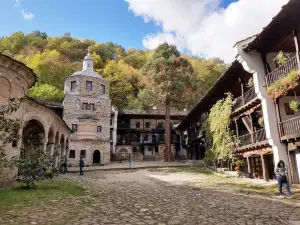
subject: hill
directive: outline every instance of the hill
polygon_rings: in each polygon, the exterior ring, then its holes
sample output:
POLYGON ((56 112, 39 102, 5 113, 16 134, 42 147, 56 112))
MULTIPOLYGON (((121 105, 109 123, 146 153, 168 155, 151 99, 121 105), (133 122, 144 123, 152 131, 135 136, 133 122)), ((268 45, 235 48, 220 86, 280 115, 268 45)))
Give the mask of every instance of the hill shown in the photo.
MULTIPOLYGON (((105 79, 110 82, 110 95, 113 104, 121 108, 141 108, 141 103, 138 98, 138 94, 145 86, 146 79, 141 69, 147 60, 151 58, 153 52, 148 50, 140 50, 132 48, 126 50, 125 48, 118 44, 110 42, 104 43, 97 43, 96 41, 87 39, 81 40, 72 37, 70 33, 65 33, 64 36, 56 37, 49 37, 46 32, 34 31, 28 34, 19 31, 7 37, 0 38, 0 52, 21 61, 34 70, 38 77, 38 81, 35 87, 30 89, 30 96, 42 100, 58 102, 62 102, 63 98, 64 78, 81 69, 83 59, 87 53, 87 49, 90 48, 93 59, 96 72, 102 74, 105 79)), ((191 63, 194 69, 198 87, 184 107, 191 108, 206 92, 226 69, 226 65, 218 58, 212 59, 198 58, 186 55, 184 55, 191 63)))

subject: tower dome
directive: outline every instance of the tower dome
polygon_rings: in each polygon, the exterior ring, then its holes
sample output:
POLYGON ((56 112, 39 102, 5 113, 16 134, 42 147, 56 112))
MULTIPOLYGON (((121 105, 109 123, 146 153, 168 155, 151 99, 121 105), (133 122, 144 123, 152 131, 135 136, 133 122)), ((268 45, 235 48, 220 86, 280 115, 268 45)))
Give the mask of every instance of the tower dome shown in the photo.
POLYGON ((89 76, 94 77, 101 78, 103 79, 101 75, 95 72, 93 66, 94 66, 94 62, 91 56, 90 55, 90 51, 88 48, 88 55, 86 56, 85 57, 83 61, 83 67, 82 71, 78 71, 72 74, 71 76, 78 76, 76 75, 89 76))

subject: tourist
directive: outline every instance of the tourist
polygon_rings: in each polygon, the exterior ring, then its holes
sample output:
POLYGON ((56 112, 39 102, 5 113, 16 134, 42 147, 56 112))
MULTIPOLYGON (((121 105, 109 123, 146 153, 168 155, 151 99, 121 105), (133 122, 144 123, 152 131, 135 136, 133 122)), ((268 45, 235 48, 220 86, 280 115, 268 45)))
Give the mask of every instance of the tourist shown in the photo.
POLYGON ((84 162, 81 156, 80 159, 79 163, 80 171, 80 175, 83 175, 83 172, 84 162))
POLYGON ((289 197, 291 197, 291 193, 288 182, 288 175, 287 170, 283 161, 284 160, 280 160, 278 163, 276 168, 275 171, 276 178, 278 182, 278 185, 280 196, 283 196, 282 187, 284 185, 287 191, 289 197))

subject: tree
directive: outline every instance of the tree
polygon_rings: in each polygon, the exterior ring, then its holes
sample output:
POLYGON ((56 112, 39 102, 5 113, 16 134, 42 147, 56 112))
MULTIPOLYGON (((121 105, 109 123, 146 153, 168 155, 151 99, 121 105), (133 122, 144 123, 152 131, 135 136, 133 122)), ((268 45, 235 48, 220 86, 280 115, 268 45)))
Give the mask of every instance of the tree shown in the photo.
POLYGON ((193 68, 187 59, 181 57, 180 53, 175 46, 166 43, 159 45, 154 54, 152 59, 146 63, 143 69, 147 77, 148 85, 145 90, 140 93, 140 98, 144 100, 144 104, 148 107, 155 106, 165 106, 165 150, 164 161, 171 161, 171 146, 170 139, 171 141, 170 113, 171 107, 181 108, 185 107, 186 102, 191 93, 194 89, 194 81, 193 83, 194 73, 193 68))
POLYGON ((231 159, 232 161, 234 151, 237 147, 238 142, 236 137, 230 129, 229 126, 230 126, 232 110, 232 95, 228 94, 226 98, 219 100, 210 110, 207 120, 203 124, 202 129, 206 131, 206 138, 209 142, 209 151, 207 152, 206 159, 209 161, 216 163, 220 163, 221 165, 225 162, 229 163, 231 159))
POLYGON ((6 38, 1 39, 0 46, 0 52, 1 52, 8 55, 13 56, 17 55, 22 49, 25 45, 26 44, 25 39, 24 33, 20 31, 13 34, 9 37, 4 37, 6 38))
POLYGON ((18 175, 21 180, 21 182, 25 184, 27 189, 34 188, 36 187, 35 181, 44 178, 44 174, 52 165, 52 158, 51 156, 47 156, 46 151, 44 151, 43 146, 41 146, 34 148, 33 145, 31 147, 33 151, 30 155, 27 154, 24 149, 21 149, 21 153, 19 158, 15 160, 15 165, 18 169, 18 175))
POLYGON ((54 50, 47 50, 42 53, 36 54, 32 57, 27 57, 24 62, 31 68, 33 69, 38 76, 38 80, 40 84, 48 84, 53 86, 63 91, 64 85, 64 78, 70 76, 73 72, 78 71, 80 67, 79 63, 74 64, 70 62, 67 58, 61 55, 58 51, 54 50))
POLYGON ((7 145, 13 142, 17 142, 20 139, 19 132, 21 125, 21 121, 18 119, 13 119, 9 118, 9 115, 17 111, 18 110, 21 103, 24 99, 10 99, 8 104, 2 105, 0 105, 0 173, 2 172, 4 168, 6 168, 10 166, 9 159, 7 158, 7 154, 6 149, 7 145))
POLYGON ((29 96, 36 99, 53 102, 62 102, 64 98, 64 93, 63 91, 58 89, 55 87, 48 84, 37 84, 29 90, 29 96))
POLYGON ((120 69, 116 61, 110 61, 106 66, 104 69, 104 77, 109 83, 110 81, 110 90, 109 88, 110 94, 110 98, 112 99, 112 103, 118 107, 121 108, 125 108, 129 103, 129 98, 130 100, 133 94, 133 89, 132 85, 128 82, 125 75, 120 69))

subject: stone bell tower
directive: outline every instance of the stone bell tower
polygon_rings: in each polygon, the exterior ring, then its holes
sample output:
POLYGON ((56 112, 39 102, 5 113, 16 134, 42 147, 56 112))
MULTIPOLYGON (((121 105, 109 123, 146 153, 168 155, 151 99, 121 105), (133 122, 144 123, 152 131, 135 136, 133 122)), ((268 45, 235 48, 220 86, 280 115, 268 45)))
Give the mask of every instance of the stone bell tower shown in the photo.
POLYGON ((102 76, 93 70, 93 60, 89 53, 83 60, 83 67, 82 71, 78 71, 65 79, 64 91, 65 95, 64 102, 64 120, 68 126, 75 132, 71 135, 68 156, 68 163, 78 167, 78 163, 81 156, 84 160, 86 166, 101 165, 106 164, 110 162, 110 137, 111 101, 109 98, 109 83, 104 80, 102 76))

